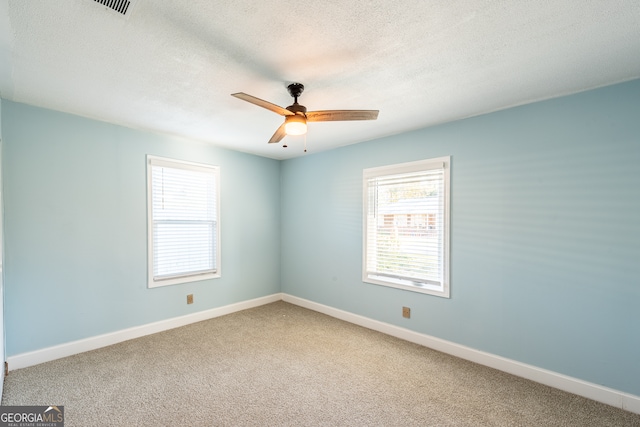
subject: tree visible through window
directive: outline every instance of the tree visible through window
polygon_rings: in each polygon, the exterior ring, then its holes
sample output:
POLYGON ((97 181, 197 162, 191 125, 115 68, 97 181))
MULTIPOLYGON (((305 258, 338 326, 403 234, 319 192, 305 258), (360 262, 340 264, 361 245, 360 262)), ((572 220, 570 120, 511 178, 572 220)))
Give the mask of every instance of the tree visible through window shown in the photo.
POLYGON ((367 282, 449 297, 449 157, 368 169, 364 169, 364 243, 363 280, 367 282))

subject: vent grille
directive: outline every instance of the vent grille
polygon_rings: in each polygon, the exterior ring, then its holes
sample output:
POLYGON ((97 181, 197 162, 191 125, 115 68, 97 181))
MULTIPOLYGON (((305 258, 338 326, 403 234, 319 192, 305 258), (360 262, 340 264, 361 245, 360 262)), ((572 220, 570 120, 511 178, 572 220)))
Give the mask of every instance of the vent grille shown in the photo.
POLYGON ((125 16, 131 5, 131 1, 127 0, 94 0, 94 1, 103 5, 125 16))

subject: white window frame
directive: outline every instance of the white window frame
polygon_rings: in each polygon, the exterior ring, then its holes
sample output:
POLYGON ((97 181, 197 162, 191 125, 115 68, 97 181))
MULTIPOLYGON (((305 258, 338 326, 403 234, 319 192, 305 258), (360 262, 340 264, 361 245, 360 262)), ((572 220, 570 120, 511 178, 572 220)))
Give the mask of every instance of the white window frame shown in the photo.
POLYGON ((410 291, 433 295, 450 299, 450 160, 450 156, 442 157, 411 162, 364 169, 363 174, 363 254, 362 277, 363 282, 386 286, 410 291), (443 169, 444 184, 443 217, 443 228, 442 263, 443 275, 441 284, 418 283, 410 279, 405 279, 398 277, 387 277, 367 271, 368 257, 373 255, 368 254, 368 237, 369 205, 370 201, 368 184, 370 179, 374 178, 438 169, 443 169))
POLYGON ((221 277, 220 224, 220 171, 218 166, 160 157, 151 155, 147 155, 146 163, 147 171, 147 191, 148 255, 148 288, 153 288, 183 283, 212 279, 221 277), (152 166, 163 166, 171 168, 196 171, 210 173, 214 175, 215 183, 216 225, 214 230, 216 243, 214 264, 215 268, 212 272, 200 273, 188 273, 178 276, 154 279, 154 247, 153 230, 154 220, 153 215, 152 166))

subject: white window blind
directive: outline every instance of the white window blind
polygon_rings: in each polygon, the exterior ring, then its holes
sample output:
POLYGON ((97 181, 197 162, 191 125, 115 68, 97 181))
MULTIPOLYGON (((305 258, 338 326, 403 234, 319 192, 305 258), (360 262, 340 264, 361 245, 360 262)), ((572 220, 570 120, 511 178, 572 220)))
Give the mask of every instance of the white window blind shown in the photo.
POLYGON ((444 158, 364 170, 365 213, 363 281, 392 286, 448 297, 448 243, 449 239, 448 200, 449 158, 444 158))
POLYGON ((219 173, 216 167, 163 159, 149 156, 148 169, 149 178, 150 267, 150 277, 149 286, 152 287, 216 277, 219 270, 219 204, 218 189, 219 173))

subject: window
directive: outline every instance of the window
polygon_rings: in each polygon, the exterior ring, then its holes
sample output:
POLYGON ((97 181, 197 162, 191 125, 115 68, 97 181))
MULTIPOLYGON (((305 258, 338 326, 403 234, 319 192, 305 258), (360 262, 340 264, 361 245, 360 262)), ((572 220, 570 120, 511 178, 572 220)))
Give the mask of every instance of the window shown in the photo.
POLYGON ((148 284, 149 288, 220 277, 219 171, 218 167, 174 160, 147 155, 148 229, 148 253, 149 263, 148 284))
POLYGON ((439 158, 363 170, 364 196, 363 282, 389 286, 449 298, 449 198, 450 157, 439 158))

